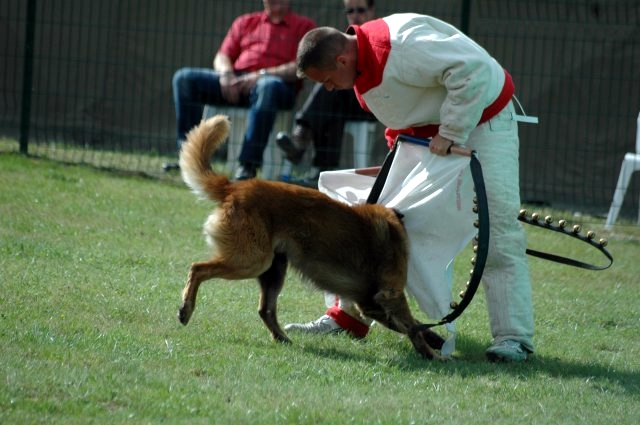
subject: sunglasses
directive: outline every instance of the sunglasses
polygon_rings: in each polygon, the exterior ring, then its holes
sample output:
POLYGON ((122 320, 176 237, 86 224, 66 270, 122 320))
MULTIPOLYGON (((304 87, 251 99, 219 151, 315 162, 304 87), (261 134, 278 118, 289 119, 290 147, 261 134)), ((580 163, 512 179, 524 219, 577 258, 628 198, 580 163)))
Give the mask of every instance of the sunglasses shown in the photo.
POLYGON ((357 7, 353 8, 349 8, 345 9, 345 14, 347 14, 347 15, 356 13, 359 14, 363 14, 368 11, 368 8, 360 7, 357 7))

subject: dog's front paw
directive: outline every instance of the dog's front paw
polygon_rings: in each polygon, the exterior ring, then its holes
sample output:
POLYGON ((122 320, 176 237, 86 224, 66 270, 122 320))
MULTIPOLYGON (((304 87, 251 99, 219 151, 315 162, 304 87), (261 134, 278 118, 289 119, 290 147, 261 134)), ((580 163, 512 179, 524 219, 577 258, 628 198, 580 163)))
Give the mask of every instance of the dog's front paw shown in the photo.
POLYGON ((190 319, 193 312, 193 306, 188 303, 185 302, 180 309, 178 313, 178 317, 179 321, 184 325, 187 325, 190 319))
POLYGON ((441 350, 446 340, 436 333, 430 330, 426 330, 421 333, 429 346, 437 350, 441 350))
POLYGON ((450 358, 452 357, 442 355, 439 351, 434 351, 433 353, 434 355, 432 359, 430 360, 433 360, 443 362, 447 362, 453 359, 450 358))
POLYGON ((432 347, 425 338, 423 332, 410 332, 409 337, 415 349, 419 355, 426 359, 431 360, 438 360, 443 361, 446 359, 432 347))

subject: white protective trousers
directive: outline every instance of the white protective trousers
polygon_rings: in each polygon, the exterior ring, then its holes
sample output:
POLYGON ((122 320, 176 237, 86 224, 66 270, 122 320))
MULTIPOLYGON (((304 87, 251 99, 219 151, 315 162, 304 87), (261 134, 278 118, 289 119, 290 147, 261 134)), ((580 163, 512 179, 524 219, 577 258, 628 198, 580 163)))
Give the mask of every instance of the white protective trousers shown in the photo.
MULTIPOLYGON (((399 147, 378 202, 401 211, 409 237, 410 251, 407 290, 417 301, 421 309, 433 320, 438 320, 448 314, 452 297, 452 261, 478 231, 472 225, 477 216, 472 210, 474 193, 469 167, 469 158, 452 154, 445 157, 433 155, 424 147, 403 142, 399 147)), ((487 195, 490 226, 490 243, 483 278, 492 335, 495 343, 508 339, 517 341, 533 352, 533 319, 531 285, 526 251, 526 234, 517 218, 520 208, 519 183, 519 140, 514 108, 511 102, 504 110, 472 131, 465 146, 477 152, 482 168, 487 195)), ((351 204, 365 202, 373 183, 374 178, 357 174, 352 170, 322 172, 319 182, 319 189, 333 198, 351 204)), ((443 355, 450 355, 454 348, 455 325, 451 324, 446 327, 452 334, 443 350, 443 355)), ((356 315, 348 300, 340 300, 341 307, 350 314, 356 315)), ((329 294, 324 298, 327 306, 333 305, 336 299, 329 294)))

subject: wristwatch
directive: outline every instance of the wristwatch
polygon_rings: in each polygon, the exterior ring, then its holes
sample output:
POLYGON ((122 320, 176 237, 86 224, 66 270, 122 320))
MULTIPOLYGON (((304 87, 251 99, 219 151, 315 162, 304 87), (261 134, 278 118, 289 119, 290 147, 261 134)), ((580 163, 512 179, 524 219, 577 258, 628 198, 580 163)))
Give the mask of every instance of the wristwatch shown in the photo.
POLYGON ((260 69, 258 72, 259 76, 263 76, 268 75, 268 73, 266 69, 260 69))

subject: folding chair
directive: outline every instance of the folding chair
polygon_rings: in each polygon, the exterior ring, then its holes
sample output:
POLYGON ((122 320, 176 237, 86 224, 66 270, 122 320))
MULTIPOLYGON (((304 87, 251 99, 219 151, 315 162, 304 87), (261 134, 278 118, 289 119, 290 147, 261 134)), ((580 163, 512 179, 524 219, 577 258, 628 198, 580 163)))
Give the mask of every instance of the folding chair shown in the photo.
MULTIPOLYGON (((611 229, 617 218, 625 196, 632 174, 636 171, 640 171, 640 113, 637 120, 636 147, 635 152, 629 152, 625 154, 611 205, 608 214, 605 225, 605 229, 611 229)), ((640 204, 639 206, 637 223, 640 225, 640 204)))
MULTIPOLYGON (((227 157, 227 167, 230 173, 234 172, 239 162, 237 162, 242 146, 242 136, 245 129, 248 113, 248 109, 239 107, 205 105, 203 112, 203 120, 217 114, 227 114, 232 122, 230 136, 229 134, 227 157)), ((279 131, 286 131, 292 126, 293 118, 293 110, 278 110, 273 129, 270 135, 268 145, 263 155, 262 174, 262 178, 271 180, 275 180, 279 178, 284 158, 282 154, 275 144, 275 134, 279 131)))

